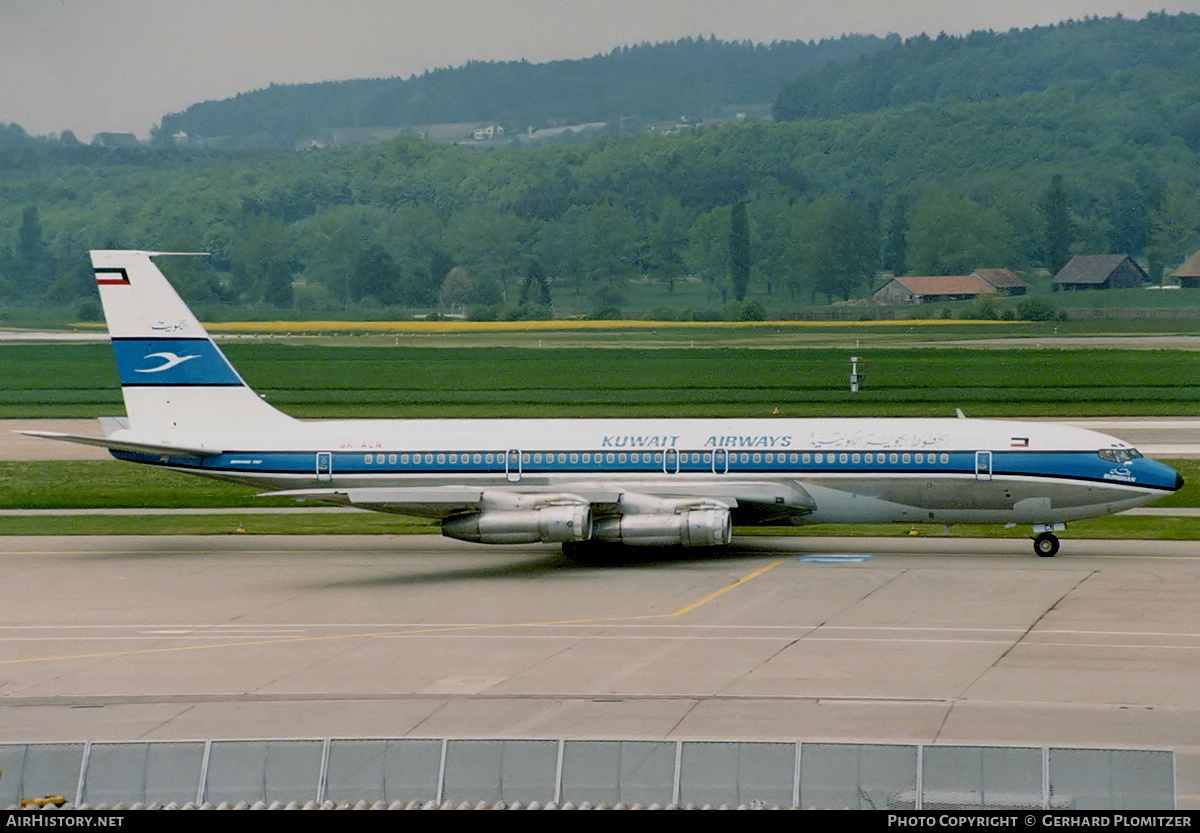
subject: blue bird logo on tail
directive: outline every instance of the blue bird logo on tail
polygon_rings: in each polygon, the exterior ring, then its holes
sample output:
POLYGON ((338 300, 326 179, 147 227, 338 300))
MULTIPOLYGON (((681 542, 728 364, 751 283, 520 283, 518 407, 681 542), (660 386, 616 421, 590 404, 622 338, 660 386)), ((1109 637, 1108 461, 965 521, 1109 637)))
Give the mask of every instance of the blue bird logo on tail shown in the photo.
POLYGON ((183 356, 168 352, 158 352, 145 355, 145 359, 159 358, 163 359, 163 363, 155 367, 145 368, 136 368, 134 372, 143 373, 156 373, 165 371, 175 367, 186 361, 193 359, 200 358, 200 354, 194 354, 183 356))

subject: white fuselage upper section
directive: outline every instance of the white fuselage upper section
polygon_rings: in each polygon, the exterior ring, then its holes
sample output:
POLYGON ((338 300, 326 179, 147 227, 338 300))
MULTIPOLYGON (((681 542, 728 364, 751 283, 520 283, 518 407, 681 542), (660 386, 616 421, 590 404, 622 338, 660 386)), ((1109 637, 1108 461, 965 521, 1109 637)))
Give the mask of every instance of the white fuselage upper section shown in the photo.
MULTIPOLYGON (((314 451, 477 451, 518 449, 613 451, 713 450, 744 451, 882 451, 1005 450, 1024 447, 1032 451, 1094 451, 1106 448, 1129 448, 1128 444, 1103 434, 1059 424, 967 419, 858 419, 525 419, 499 420, 356 420, 294 421, 289 425, 259 429, 216 420, 206 431, 171 431, 173 443, 187 447, 210 447, 215 450, 314 451)), ((130 438, 150 440, 143 432, 130 438)))

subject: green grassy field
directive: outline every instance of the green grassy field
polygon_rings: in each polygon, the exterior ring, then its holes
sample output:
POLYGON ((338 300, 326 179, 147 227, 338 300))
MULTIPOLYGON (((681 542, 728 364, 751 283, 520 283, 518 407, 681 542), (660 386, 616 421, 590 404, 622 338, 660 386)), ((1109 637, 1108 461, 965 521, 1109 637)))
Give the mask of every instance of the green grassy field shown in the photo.
MULTIPOLYGON (((1200 412, 1200 361, 1189 351, 1126 349, 960 349, 879 346, 779 348, 694 347, 662 348, 534 347, 352 346, 333 344, 271 340, 225 343, 224 350, 249 384, 274 405, 299 417, 710 416, 950 416, 959 407, 972 416, 1188 415, 1200 412), (861 355, 864 383, 857 395, 848 392, 849 356, 861 355)), ((0 418, 86 417, 123 412, 108 344, 35 344, 0 344, 0 418)))

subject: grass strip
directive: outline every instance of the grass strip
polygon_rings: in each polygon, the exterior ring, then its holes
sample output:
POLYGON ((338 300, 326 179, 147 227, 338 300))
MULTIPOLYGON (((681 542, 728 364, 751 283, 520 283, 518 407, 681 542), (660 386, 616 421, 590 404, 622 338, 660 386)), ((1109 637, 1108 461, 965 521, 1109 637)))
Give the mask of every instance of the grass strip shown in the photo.
MULTIPOLYGON (((1185 350, 1087 349, 949 349, 925 346, 859 346, 856 338, 849 347, 747 349, 724 346, 665 349, 630 346, 619 349, 494 347, 490 348, 304 344, 288 340, 228 344, 223 347, 248 383, 279 408, 300 417, 695 416, 952 416, 959 406, 972 416, 1173 415, 1200 410, 1200 364, 1185 350), (849 356, 862 356, 863 390, 848 392, 849 356)), ((0 418, 33 418, 93 416, 123 411, 111 350, 107 344, 39 344, 6 344, 0 353, 0 418)))

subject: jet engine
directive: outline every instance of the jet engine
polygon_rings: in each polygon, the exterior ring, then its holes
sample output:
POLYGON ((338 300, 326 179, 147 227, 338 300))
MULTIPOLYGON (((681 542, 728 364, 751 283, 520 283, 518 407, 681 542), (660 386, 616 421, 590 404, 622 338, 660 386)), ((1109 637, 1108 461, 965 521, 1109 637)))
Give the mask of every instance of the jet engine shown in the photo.
POLYGON ((472 542, 492 544, 554 543, 588 540, 592 535, 591 506, 585 503, 568 503, 521 509, 492 509, 451 517, 442 521, 442 534, 448 537, 472 542))
POLYGON ((718 546, 730 543, 732 531, 729 507, 688 509, 671 514, 661 513, 629 514, 602 519, 595 523, 592 539, 635 546, 718 546))

